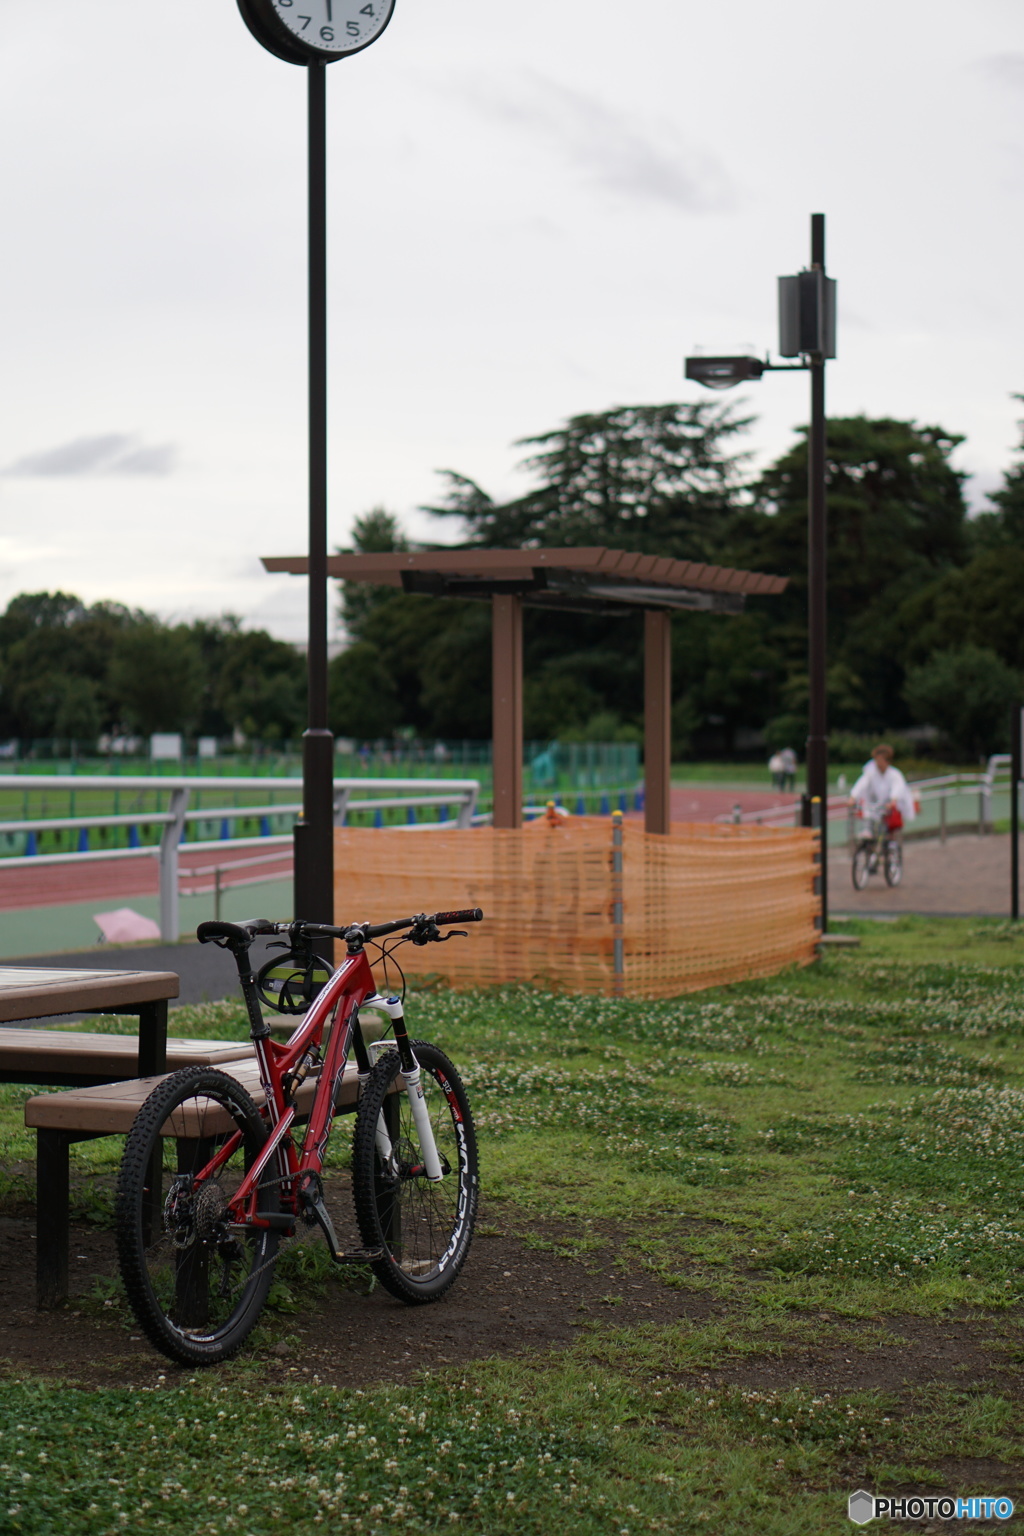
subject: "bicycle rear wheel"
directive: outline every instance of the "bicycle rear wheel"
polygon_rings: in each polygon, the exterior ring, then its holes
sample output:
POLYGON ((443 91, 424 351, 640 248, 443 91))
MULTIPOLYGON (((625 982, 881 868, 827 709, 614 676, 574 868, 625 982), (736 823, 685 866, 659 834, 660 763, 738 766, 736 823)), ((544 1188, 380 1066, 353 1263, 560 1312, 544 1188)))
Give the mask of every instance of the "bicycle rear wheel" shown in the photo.
POLYGON ((901 883, 902 875, 902 849, 900 843, 894 840, 887 843, 885 852, 884 873, 887 884, 891 887, 897 886, 901 883))
MULTIPOLYGON (((237 1351, 257 1322, 271 1284, 279 1233, 268 1228, 242 1229, 231 1226, 226 1205, 266 1141, 267 1128, 250 1095, 228 1074, 200 1066, 176 1071, 156 1087, 139 1112, 127 1140, 116 1196, 117 1243, 121 1271, 130 1305, 151 1344, 172 1359, 188 1364, 215 1364, 237 1351), (229 1157, 212 1173, 202 1177, 211 1160, 236 1133, 238 1140, 229 1157)), ((261 1181, 258 1210, 275 1215, 281 1208, 273 1158, 261 1181)))
POLYGON ((479 1185, 476 1140, 468 1101, 458 1073, 446 1055, 428 1042, 410 1042, 422 1073, 421 1084, 444 1174, 438 1183, 428 1180, 422 1166, 419 1144, 396 1049, 380 1057, 363 1089, 353 1137, 352 1185, 360 1236, 366 1248, 383 1248, 385 1254, 371 1266, 383 1287, 411 1305, 436 1300, 452 1286, 468 1254, 477 1213, 479 1185), (394 1152, 389 1164, 382 1159, 377 1143, 377 1125, 381 1116, 394 1152))

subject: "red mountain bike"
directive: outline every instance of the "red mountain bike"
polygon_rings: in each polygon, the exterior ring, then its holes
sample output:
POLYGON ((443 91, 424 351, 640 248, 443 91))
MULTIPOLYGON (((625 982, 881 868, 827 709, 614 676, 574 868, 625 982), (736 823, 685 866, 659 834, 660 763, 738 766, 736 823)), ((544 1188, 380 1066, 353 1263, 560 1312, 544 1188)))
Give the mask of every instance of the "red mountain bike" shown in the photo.
POLYGON ((128 1137, 117 1190, 116 1213, 119 1260, 129 1302, 149 1341, 170 1358, 189 1364, 215 1364, 235 1353, 255 1325, 268 1296, 280 1243, 305 1225, 319 1227, 337 1264, 369 1264, 384 1287, 407 1303, 431 1302, 447 1292, 463 1265, 471 1242, 478 1203, 477 1151, 471 1113, 459 1074, 442 1050, 407 1035, 401 998, 379 995, 366 953, 367 944, 406 929, 403 941, 421 945, 453 938, 442 926, 482 920, 479 908, 342 928, 304 922, 203 922, 197 938, 230 950, 236 962, 257 1059, 248 1072, 262 1087, 262 1108, 242 1083, 221 1070, 187 1067, 162 1079, 140 1110, 128 1137), (348 1100, 356 1110, 350 1171, 361 1248, 343 1249, 325 1199, 324 1165, 334 1116, 348 1100), (255 936, 282 935, 284 952, 254 976, 248 952, 255 936), (283 1013, 304 1015, 285 1044, 274 1040, 260 1003, 283 1013), (385 1014, 392 1038, 369 1043, 359 1022, 360 1009, 385 1014), (313 949, 324 938, 344 941, 347 957, 336 970, 313 949))

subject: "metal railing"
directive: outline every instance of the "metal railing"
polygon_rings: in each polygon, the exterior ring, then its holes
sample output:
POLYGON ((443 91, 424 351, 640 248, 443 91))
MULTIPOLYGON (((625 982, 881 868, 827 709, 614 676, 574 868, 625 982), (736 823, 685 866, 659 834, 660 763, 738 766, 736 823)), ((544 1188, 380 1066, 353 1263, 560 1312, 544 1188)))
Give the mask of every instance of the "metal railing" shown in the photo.
MULTIPOLYGON (((179 937, 180 850, 188 823, 243 820, 261 816, 298 814, 302 809, 300 800, 261 806, 227 805, 188 809, 192 792, 236 793, 285 791, 293 795, 302 788, 296 778, 258 778, 150 777, 62 775, 0 775, 0 791, 142 791, 170 793, 168 810, 75 817, 24 817, 0 822, 0 834, 144 825, 163 827, 159 844, 74 852, 16 855, 0 860, 0 870, 156 856, 159 861, 160 925, 163 940, 174 943, 179 937)), ((456 808, 456 815, 446 824, 464 828, 474 825, 480 782, 472 779, 358 779, 334 780, 334 824, 341 827, 349 813, 390 809, 448 806, 456 808)), ((230 849, 280 847, 293 841, 290 833, 246 838, 205 840, 199 845, 205 853, 230 849)))
MULTIPOLYGON (((1009 754, 992 754, 981 772, 959 772, 908 782, 920 808, 911 830, 917 836, 932 834, 944 841, 954 829, 975 830, 979 833, 990 831, 1005 803, 1005 814, 1008 818, 1011 791, 1010 768, 1011 760, 1009 754)), ((781 826, 801 825, 801 801, 797 799, 785 805, 758 811, 743 812, 737 806, 732 813, 719 814, 716 821, 750 825, 781 826)), ((848 793, 829 795, 827 813, 831 845, 856 842, 858 817, 850 807, 848 793)))

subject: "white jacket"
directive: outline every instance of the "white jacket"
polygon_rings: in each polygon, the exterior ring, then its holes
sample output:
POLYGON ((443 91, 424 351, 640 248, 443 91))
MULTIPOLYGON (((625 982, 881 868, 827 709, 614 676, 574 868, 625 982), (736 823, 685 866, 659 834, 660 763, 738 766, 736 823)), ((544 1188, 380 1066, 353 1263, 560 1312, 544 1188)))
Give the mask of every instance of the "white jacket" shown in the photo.
POLYGON ((906 780, 901 771, 891 765, 882 773, 872 757, 865 765, 860 776, 851 790, 851 797, 861 804, 866 815, 870 817, 877 816, 890 801, 898 807, 905 823, 912 822, 916 813, 914 799, 906 780))

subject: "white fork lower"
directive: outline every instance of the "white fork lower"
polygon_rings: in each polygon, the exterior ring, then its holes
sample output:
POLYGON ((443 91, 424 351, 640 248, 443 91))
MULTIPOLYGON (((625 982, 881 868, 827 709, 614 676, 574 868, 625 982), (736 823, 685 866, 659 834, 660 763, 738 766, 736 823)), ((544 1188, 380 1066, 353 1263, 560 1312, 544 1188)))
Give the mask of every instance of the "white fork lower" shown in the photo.
MULTIPOLYGON (((436 1182, 443 1180, 445 1173, 437 1148, 422 1085, 422 1071, 413 1055, 414 1069, 403 1074, 425 1174, 429 1181, 436 1182)), ((375 1136, 376 1145, 381 1161, 394 1172, 398 1172, 397 1157, 382 1114, 378 1118, 375 1136)), ((379 994, 365 1001, 362 1009, 374 1010, 394 1018, 401 1015, 401 1005, 397 999, 384 999, 379 994)), ((393 1042, 370 1042, 369 1051, 374 1064, 382 1051, 395 1049, 393 1042)))

